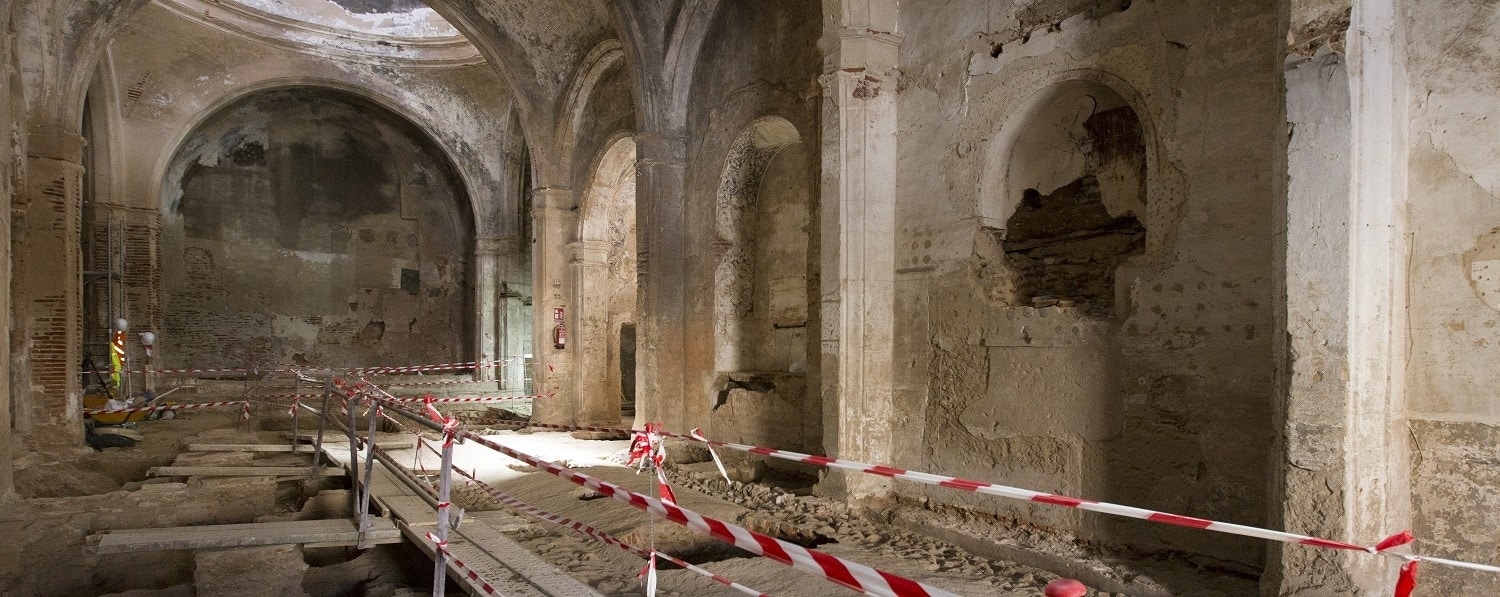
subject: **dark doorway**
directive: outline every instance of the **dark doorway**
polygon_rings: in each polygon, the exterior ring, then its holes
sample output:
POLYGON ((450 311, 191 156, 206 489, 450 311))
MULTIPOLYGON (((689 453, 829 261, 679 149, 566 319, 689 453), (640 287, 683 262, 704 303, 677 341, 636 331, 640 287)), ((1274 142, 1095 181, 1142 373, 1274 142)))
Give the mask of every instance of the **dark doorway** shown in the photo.
POLYGON ((634 323, 621 324, 619 342, 620 349, 621 411, 623 416, 633 417, 635 413, 636 365, 636 327, 634 323))

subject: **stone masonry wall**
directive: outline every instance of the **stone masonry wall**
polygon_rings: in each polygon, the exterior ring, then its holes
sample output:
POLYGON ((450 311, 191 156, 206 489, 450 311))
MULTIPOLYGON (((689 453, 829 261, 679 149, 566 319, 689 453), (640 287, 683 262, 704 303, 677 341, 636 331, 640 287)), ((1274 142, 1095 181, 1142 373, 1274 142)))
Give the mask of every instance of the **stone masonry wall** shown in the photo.
MULTIPOLYGON (((1280 18, 1276 2, 1039 2, 1017 9, 1010 2, 903 2, 896 316, 897 428, 923 431, 898 435, 898 465, 1245 524, 1266 522, 1269 472, 1275 365, 1272 357, 1276 194, 1280 113, 1280 18), (1018 130, 1048 97, 1076 98, 1080 119, 1101 108, 1103 91, 1119 95, 1139 117, 1145 139, 1146 195, 1139 221, 1145 228, 1144 250, 1115 269, 1113 306, 1102 312, 1076 306, 1036 306, 1004 290, 1019 273, 1004 264, 994 236, 1022 201, 1009 187, 1012 166, 1032 155, 1017 149, 1018 130)), ((941 491, 897 486, 898 490, 1100 540, 1192 552, 1254 569, 1262 565, 1263 543, 941 491)))

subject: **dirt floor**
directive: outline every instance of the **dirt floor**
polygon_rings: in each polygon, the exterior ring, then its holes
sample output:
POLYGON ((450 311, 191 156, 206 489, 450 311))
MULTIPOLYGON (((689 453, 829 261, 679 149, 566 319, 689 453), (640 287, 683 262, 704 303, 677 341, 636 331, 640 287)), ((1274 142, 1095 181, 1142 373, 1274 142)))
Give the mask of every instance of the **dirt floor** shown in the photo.
MULTIPOLYGON (((192 411, 172 420, 139 423, 144 442, 97 452, 83 448, 46 462, 33 453, 23 458, 16 476, 18 493, 0 507, 0 536, 13 538, 0 547, 0 595, 128 595, 132 596, 245 595, 377 596, 430 594, 431 561, 408 543, 371 549, 291 547, 95 555, 87 547, 87 537, 99 530, 340 517, 349 516, 347 486, 327 479, 317 486, 278 478, 147 478, 149 467, 168 465, 307 465, 307 454, 183 452, 186 443, 280 443, 288 422, 280 409, 264 408, 252 423, 240 423, 237 412, 192 411)), ((681 504, 689 509, 964 595, 1041 595, 1043 586, 1063 573, 1097 587, 1096 595, 1253 595, 1254 578, 1167 560, 1125 559, 1088 550, 991 521, 926 510, 917 504, 867 504, 857 509, 810 494, 810 477, 754 471, 759 483, 730 482, 720 477, 711 462, 669 465, 670 478, 681 504)), ((775 595, 853 594, 830 582, 748 554, 668 522, 649 520, 645 513, 476 446, 465 446, 456 463, 530 505, 590 524, 626 542, 672 554, 759 591, 775 595)), ((524 521, 506 532, 546 560, 610 597, 644 595, 640 557, 521 513, 524 521)), ((583 441, 561 433, 529 433, 495 429, 495 441, 644 493, 652 492, 652 478, 622 465, 627 441, 583 441)), ((658 578, 660 595, 703 596, 740 594, 694 573, 664 564, 658 578)), ((458 486, 454 502, 471 510, 503 509, 474 486, 458 486)), ((398 449, 392 456, 431 468, 436 458, 398 449)), ((466 417, 472 430, 492 421, 472 414, 466 417)))

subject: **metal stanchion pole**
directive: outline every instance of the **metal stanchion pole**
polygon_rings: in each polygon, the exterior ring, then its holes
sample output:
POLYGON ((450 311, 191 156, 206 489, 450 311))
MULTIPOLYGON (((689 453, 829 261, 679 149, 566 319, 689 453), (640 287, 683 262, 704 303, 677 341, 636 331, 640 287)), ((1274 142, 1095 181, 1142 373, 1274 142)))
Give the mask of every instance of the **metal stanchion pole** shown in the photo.
POLYGON ((292 394, 293 405, 291 414, 292 420, 291 443, 292 452, 295 453, 299 451, 299 422, 300 408, 298 407, 300 403, 300 392, 301 376, 299 372, 294 379, 294 384, 292 394))
POLYGON ((357 427, 357 407, 359 392, 348 397, 347 407, 348 415, 348 422, 347 426, 350 450, 349 461, 349 473, 353 487, 357 490, 360 485, 358 444, 357 427))
POLYGON ((366 537, 369 527, 369 510, 371 495, 374 455, 376 446, 375 437, 380 407, 378 403, 371 399, 371 411, 368 416, 369 420, 368 431, 366 439, 366 450, 363 477, 364 481, 360 495, 359 513, 360 519, 359 535, 357 543, 357 547, 361 549, 367 548, 366 537))
POLYGON ((325 380, 322 401, 322 407, 319 413, 319 424, 315 444, 314 457, 312 467, 314 481, 320 472, 323 440, 327 422, 329 402, 333 391, 332 378, 325 380))
POLYGON ((453 439, 452 435, 446 435, 444 441, 441 460, 436 534, 439 544, 436 548, 433 593, 433 597, 444 597, 446 584, 446 558, 443 550, 448 537, 448 513, 450 506, 451 477, 453 454, 453 439))

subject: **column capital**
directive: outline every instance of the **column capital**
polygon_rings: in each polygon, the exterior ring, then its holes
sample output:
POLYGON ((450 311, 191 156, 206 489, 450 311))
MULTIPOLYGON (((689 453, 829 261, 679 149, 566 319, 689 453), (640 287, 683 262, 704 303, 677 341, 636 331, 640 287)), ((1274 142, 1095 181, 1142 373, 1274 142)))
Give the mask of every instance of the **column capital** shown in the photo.
POLYGON ((836 71, 863 70, 893 70, 899 63, 899 47, 904 39, 901 34, 864 29, 844 28, 839 31, 836 71))
POLYGON ((493 254, 502 254, 515 253, 520 251, 525 241, 520 236, 510 235, 503 236, 481 236, 476 238, 475 252, 480 255, 493 254))
POLYGON ((544 210, 573 210, 573 190, 569 187, 559 187, 551 186, 533 188, 530 192, 533 212, 540 212, 544 210))
POLYGON ((577 241, 568 244, 568 250, 571 257, 571 263, 581 265, 604 265, 608 260, 611 244, 604 241, 577 241))
POLYGON ((636 135, 636 142, 640 159, 644 160, 686 162, 687 135, 681 131, 657 131, 655 132, 641 132, 636 135))
POLYGON ((26 139, 27 153, 29 157, 56 160, 76 164, 82 164, 83 151, 88 142, 84 137, 74 132, 51 126, 35 124, 28 126, 26 139))

